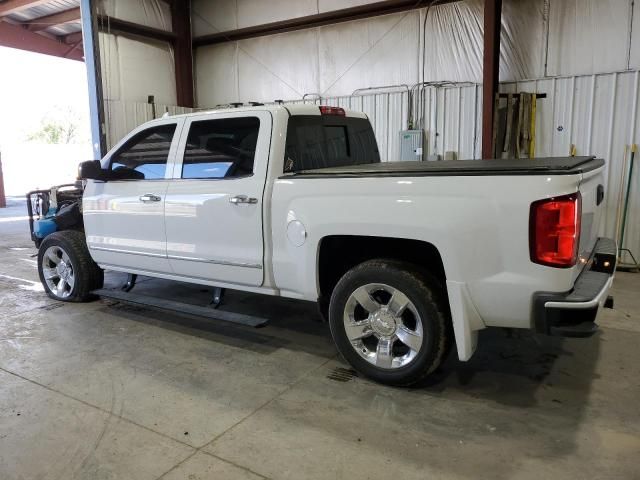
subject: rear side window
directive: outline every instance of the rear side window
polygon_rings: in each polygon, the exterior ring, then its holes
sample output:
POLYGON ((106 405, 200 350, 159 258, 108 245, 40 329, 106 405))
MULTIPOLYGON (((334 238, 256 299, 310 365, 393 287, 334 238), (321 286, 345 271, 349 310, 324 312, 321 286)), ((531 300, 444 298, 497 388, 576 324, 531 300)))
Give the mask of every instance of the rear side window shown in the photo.
POLYGON ((123 145, 112 157, 109 168, 113 171, 114 179, 133 180, 145 180, 164 179, 167 161, 173 136, 176 128, 176 124, 168 124, 147 129, 140 132, 123 145))
POLYGON ((313 116, 313 115, 290 116, 288 124, 284 168, 284 173, 332 167, 376 163, 381 162, 375 136, 370 123, 367 119, 328 115, 313 116))
POLYGON ((260 124, 258 117, 247 117, 245 118, 232 118, 198 121, 191 123, 184 154, 182 172, 182 179, 227 179, 247 176, 253 174, 254 160, 260 124))

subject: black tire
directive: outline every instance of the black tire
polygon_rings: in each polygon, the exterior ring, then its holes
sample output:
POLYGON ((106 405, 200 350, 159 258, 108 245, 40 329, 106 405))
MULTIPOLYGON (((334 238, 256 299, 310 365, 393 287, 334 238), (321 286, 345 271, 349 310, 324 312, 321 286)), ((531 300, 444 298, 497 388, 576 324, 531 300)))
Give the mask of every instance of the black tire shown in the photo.
MULTIPOLYGON (((88 250, 84 233, 80 231, 68 230, 50 234, 43 240, 38 252, 38 271, 40 280, 48 296, 56 300, 71 302, 84 302, 95 298, 90 294, 92 290, 103 287, 104 272, 92 259, 88 250), (70 263, 70 267, 74 280, 73 285, 70 289, 68 282, 66 285, 68 289, 61 295, 54 291, 45 278, 45 253, 52 247, 67 254, 70 263)), ((54 268, 54 262, 48 260, 48 264, 54 268)), ((61 279, 58 274, 58 285, 61 279)), ((56 283, 55 276, 52 281, 56 283)))
MULTIPOLYGON (((421 271, 410 264, 393 260, 375 259, 363 263, 348 271, 340 280, 334 289, 331 298, 329 312, 330 329, 335 343, 340 353, 352 367, 365 376, 384 384, 396 386, 407 386, 420 382, 437 369, 444 359, 452 342, 452 330, 448 307, 443 298, 443 288, 436 279, 427 272, 421 271), (382 368, 372 363, 359 354, 347 335, 343 319, 349 298, 358 288, 369 284, 385 284, 403 293, 412 303, 419 316, 415 321, 421 323, 423 332, 421 345, 414 357, 405 365, 401 365, 394 368, 382 368)), ((392 352, 395 347, 397 338, 392 344, 392 352)))

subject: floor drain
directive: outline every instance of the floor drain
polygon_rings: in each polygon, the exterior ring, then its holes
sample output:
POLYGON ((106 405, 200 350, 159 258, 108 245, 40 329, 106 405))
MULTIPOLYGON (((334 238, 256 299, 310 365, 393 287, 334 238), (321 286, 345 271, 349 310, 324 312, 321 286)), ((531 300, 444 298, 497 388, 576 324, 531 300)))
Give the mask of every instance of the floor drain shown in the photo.
POLYGON ((359 376, 356 371, 352 369, 345 368, 339 367, 335 367, 327 376, 329 379, 341 382, 347 382, 359 376))

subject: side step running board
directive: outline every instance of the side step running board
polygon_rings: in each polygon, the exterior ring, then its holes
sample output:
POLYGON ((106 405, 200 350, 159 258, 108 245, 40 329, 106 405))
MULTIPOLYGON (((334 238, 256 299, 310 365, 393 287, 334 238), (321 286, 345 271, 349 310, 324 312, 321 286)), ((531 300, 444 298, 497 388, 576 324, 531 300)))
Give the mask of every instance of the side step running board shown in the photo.
POLYGON ((117 300, 126 303, 134 304, 156 309, 163 310, 221 321, 258 328, 264 326, 268 323, 268 319, 238 313, 223 311, 209 307, 200 306, 144 295, 124 292, 119 290, 105 289, 98 289, 91 292, 102 297, 117 300))

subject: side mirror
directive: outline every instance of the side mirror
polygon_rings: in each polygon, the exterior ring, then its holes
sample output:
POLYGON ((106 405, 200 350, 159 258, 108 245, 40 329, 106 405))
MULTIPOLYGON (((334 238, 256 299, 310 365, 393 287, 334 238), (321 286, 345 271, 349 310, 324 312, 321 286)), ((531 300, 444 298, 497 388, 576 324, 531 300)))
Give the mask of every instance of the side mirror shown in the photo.
POLYGON ((85 161, 80 163, 78 169, 78 179, 82 180, 85 179, 89 179, 105 181, 107 178, 106 171, 102 169, 101 164, 99 160, 93 160, 89 161, 85 161))

